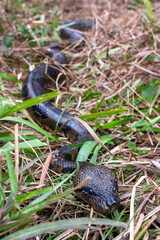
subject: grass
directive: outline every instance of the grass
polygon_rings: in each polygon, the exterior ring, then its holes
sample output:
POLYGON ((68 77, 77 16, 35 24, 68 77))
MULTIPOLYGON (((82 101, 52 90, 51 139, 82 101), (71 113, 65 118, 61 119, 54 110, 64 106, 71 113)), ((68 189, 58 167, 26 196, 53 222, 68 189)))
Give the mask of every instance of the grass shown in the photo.
POLYGON ((160 26, 158 8, 160 4, 159 1, 140 0, 120 1, 101 1, 83 2, 62 1, 60 6, 55 4, 53 9, 50 2, 46 1, 42 4, 35 0, 29 3, 19 0, 1 1, 0 6, 1 13, 0 32, 0 46, 1 52, 0 83, 0 148, 0 239, 25 239, 38 237, 42 239, 130 239, 159 239, 160 205, 159 197, 160 173, 159 153, 160 129, 160 104, 159 40, 160 26), (36 125, 28 115, 25 109, 34 104, 55 97, 56 105, 60 108, 77 115, 90 125, 105 146, 100 145, 97 141, 87 142, 83 145, 77 158, 80 161, 88 160, 95 164, 104 164, 113 170, 118 177, 121 208, 110 215, 104 216, 93 211, 91 207, 76 197, 72 182, 73 174, 57 174, 49 170, 43 186, 39 185, 43 164, 50 151, 68 143, 67 139, 60 137, 53 132, 49 132, 36 125), (49 94, 22 103, 21 96, 22 83, 29 71, 43 63, 47 42, 59 38, 58 31, 61 27, 61 23, 69 20, 93 18, 98 21, 94 30, 86 35, 84 47, 78 47, 66 48, 65 50, 70 59, 70 69, 66 69, 66 79, 61 83, 57 82, 58 96, 53 87, 49 94))

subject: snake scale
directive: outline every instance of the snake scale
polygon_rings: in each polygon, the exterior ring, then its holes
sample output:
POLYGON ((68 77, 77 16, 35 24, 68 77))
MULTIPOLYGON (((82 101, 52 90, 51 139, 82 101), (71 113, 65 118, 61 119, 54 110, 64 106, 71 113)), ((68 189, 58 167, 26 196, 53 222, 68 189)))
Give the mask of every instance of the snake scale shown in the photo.
MULTIPOLYGON (((84 162, 79 162, 79 170, 74 179, 74 184, 75 186, 83 181, 88 177, 92 179, 80 189, 76 191, 77 195, 92 206, 97 211, 103 214, 110 213, 119 207, 119 202, 117 178, 110 169, 102 165, 96 166, 90 163, 84 162)), ((23 83, 22 96, 23 100, 27 100, 43 94, 47 92, 47 83, 50 78, 55 80, 61 71, 59 64, 67 64, 67 59, 65 55, 61 50, 67 45, 81 39, 84 35, 83 31, 87 31, 95 22, 87 19, 86 21, 76 21, 69 24, 73 25, 64 27, 60 31, 60 35, 63 40, 63 43, 58 43, 57 46, 51 48, 46 54, 55 60, 52 65, 40 65, 30 72, 23 83)), ((62 130, 67 138, 68 138, 73 145, 87 141, 92 140, 92 137, 86 128, 72 115, 66 112, 63 112, 55 107, 50 101, 46 101, 33 106, 27 109, 32 118, 40 125, 49 129, 55 130, 56 125, 58 121, 58 127, 64 125, 62 130)), ((57 173, 70 173, 77 169, 77 165, 75 160, 80 147, 71 147, 71 144, 63 147, 58 148, 52 159, 50 167, 57 173)))

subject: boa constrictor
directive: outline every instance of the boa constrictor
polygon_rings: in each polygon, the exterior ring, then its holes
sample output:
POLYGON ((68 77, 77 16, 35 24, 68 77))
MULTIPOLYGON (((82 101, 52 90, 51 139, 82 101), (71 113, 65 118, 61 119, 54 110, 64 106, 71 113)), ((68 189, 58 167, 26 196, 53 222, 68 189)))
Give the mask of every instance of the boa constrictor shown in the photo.
MULTIPOLYGON (((83 181, 88 177, 92 179, 80 189, 76 191, 78 195, 92 206, 97 211, 104 214, 108 212, 111 212, 118 208, 119 204, 119 200, 117 183, 117 179, 113 172, 108 168, 102 165, 96 166, 90 163, 84 162, 79 162, 79 171, 74 180, 74 184, 75 186, 83 181)), ((43 94, 47 92, 47 83, 50 78, 56 79, 61 70, 60 69, 59 64, 66 64, 67 60, 66 55, 60 51, 68 44, 70 44, 82 38, 84 35, 81 31, 85 31, 92 27, 94 21, 89 20, 87 21, 76 21, 69 27, 61 28, 60 35, 63 40, 64 45, 61 43, 56 44, 56 46, 51 48, 47 53, 48 56, 54 58, 55 62, 49 66, 41 65, 37 67, 29 73, 23 84, 22 96, 24 100, 30 99, 43 94), (58 61, 58 64, 54 63, 58 61)), ((63 125, 63 132, 69 139, 73 145, 87 141, 92 140, 92 137, 86 128, 70 114, 66 112, 63 112, 55 107, 50 101, 45 101, 27 109, 32 118, 39 124, 50 129, 54 130, 58 121, 58 128, 63 125)), ((77 167, 75 160, 80 147, 71 147, 71 144, 58 149, 56 154, 53 156, 50 167, 55 171, 59 173, 72 173, 77 167)))

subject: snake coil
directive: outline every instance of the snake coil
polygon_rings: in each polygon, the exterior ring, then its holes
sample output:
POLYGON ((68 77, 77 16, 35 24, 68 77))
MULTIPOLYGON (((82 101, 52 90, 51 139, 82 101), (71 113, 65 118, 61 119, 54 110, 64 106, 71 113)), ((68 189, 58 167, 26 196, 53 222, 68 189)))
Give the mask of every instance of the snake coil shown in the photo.
MULTIPOLYGON (((102 165, 96 166, 90 163, 84 162, 79 162, 79 171, 74 180, 74 184, 75 186, 84 181, 87 177, 91 177, 91 180, 80 189, 76 191, 79 196, 92 206, 97 211, 104 214, 108 212, 111 212, 118 208, 119 204, 119 200, 117 182, 117 178, 111 170, 102 165)), ((59 63, 62 64, 67 64, 67 57, 61 51, 66 44, 71 44, 80 39, 85 35, 81 31, 86 31, 94 25, 94 21, 89 20, 87 21, 76 21, 69 24, 73 24, 69 27, 65 27, 61 29, 60 34, 61 38, 63 39, 64 45, 59 43, 56 47, 51 48, 47 53, 47 55, 53 58, 58 64, 54 63, 49 66, 43 65, 37 67, 29 73, 23 84, 22 95, 23 100, 27 100, 41 95, 47 92, 47 83, 50 78, 57 80, 56 79, 60 71, 59 63)), ((58 127, 64 125, 63 130, 66 137, 74 144, 81 143, 87 141, 92 140, 92 137, 86 128, 70 114, 66 112, 63 112, 55 107, 50 101, 46 101, 33 106, 27 109, 32 118, 39 124, 44 127, 54 130, 58 121, 58 127)), ((58 148, 52 159, 50 168, 59 173, 72 173, 77 167, 75 159, 79 150, 79 147, 70 147, 70 145, 58 148)))

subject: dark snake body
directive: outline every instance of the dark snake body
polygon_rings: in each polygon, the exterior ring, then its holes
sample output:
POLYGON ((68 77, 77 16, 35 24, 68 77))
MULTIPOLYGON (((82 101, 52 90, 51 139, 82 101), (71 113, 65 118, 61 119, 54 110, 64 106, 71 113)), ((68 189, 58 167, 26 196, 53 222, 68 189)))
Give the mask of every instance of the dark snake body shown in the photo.
MULTIPOLYGON (((119 199, 117 187, 117 178, 111 170, 104 166, 96 166, 92 164, 84 162, 79 162, 79 171, 74 180, 74 184, 75 186, 83 181, 88 177, 92 179, 85 185, 81 189, 77 190, 77 194, 87 202, 92 205, 95 210, 104 214, 108 212, 111 212, 119 207, 119 199)), ((58 127, 61 127, 64 123, 63 129, 62 129, 66 137, 74 144, 81 143, 86 141, 93 140, 92 137, 86 128, 77 120, 73 118, 74 116, 66 112, 63 112, 55 107, 50 101, 45 101, 27 109, 33 119, 42 126, 54 130, 58 121, 58 127)), ((22 93, 23 100, 30 99, 43 94, 47 92, 47 82, 49 78, 56 79, 60 71, 60 67, 54 64, 49 66, 43 65, 38 67, 31 71, 24 82, 22 93)), ((74 171, 77 167, 75 160, 79 149, 78 147, 71 147, 68 145, 58 149, 54 155, 51 162, 51 166, 53 170, 59 173, 69 173, 74 171)), ((60 34, 63 39, 65 44, 69 44, 80 39, 84 36, 81 32, 75 30, 85 31, 92 27, 94 21, 75 21, 71 27, 65 27, 61 30, 60 34)), ((63 46, 59 44, 57 47, 51 48, 51 50, 47 52, 47 55, 54 58, 58 63, 63 64, 67 62, 66 57, 61 51, 63 46)))

